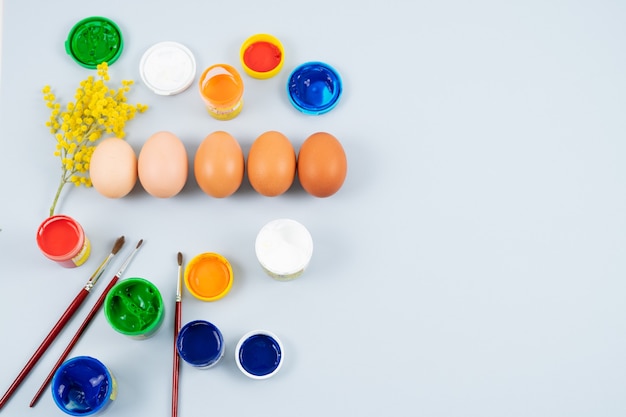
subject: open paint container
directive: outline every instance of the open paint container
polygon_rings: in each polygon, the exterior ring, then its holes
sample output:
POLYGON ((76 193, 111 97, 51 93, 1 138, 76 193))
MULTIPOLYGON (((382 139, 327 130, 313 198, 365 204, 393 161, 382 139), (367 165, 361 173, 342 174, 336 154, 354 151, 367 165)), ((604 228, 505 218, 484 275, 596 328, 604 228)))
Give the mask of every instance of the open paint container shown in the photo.
POLYGON ((52 397, 55 403, 61 411, 73 416, 85 416, 92 415, 104 410, 117 397, 117 384, 113 375, 103 363, 93 357, 85 356, 77 356, 62 363, 55 372, 51 384, 52 397))
POLYGON ((179 331, 176 341, 176 348, 178 353, 183 360, 190 365, 196 368, 203 369, 207 369, 217 364, 224 354, 224 340, 221 331, 212 323, 205 320, 195 320, 185 324, 179 331))
POLYGON ((162 324, 165 313, 165 309, 162 297, 157 287, 151 282, 142 278, 129 278, 120 281, 113 286, 106 296, 104 303, 104 312, 107 320, 113 329, 117 332, 135 339, 145 339, 155 334, 162 324))
POLYGON ((103 62, 105 62, 110 65, 116 61, 121 55, 124 45, 122 33, 117 24, 111 20, 107 18, 99 16, 93 16, 82 20, 75 24, 72 28, 65 43, 66 52, 80 65, 86 68, 94 69, 103 62))
POLYGON ((244 87, 243 81, 239 73, 233 66, 226 64, 215 64, 205 69, 201 75, 198 84, 200 94, 205 104, 206 109, 211 116, 218 120, 229 120, 234 118, 242 111, 244 87))
POLYGON ((88 259, 91 250, 90 241, 86 236, 82 227, 75 219, 65 215, 55 215, 48 218, 40 224, 37 233, 37 244, 44 255, 64 267, 70 268, 80 266, 88 259))
POLYGON ((264 330, 255 330, 245 334, 239 341, 235 350, 235 358, 238 368, 247 376, 253 379, 266 379, 276 374, 282 366, 284 359, 284 349, 280 340, 274 333, 264 330))
POLYGON ((177 42, 169 41, 163 41, 155 44, 145 51, 140 61, 140 75, 145 85, 158 95, 169 96, 178 94, 186 90, 194 81, 196 74, 196 62, 193 53, 185 46, 177 42))
POLYGON ((284 49, 282 43, 275 37, 269 34, 257 34, 248 38, 242 45, 240 51, 240 59, 243 69, 249 76, 259 79, 267 79, 272 77, 279 73, 283 66, 284 60, 284 49))
POLYGON ((301 275, 309 264, 313 253, 313 243, 311 235, 306 227, 297 221, 290 219, 276 219, 264 225, 258 234, 255 243, 255 250, 258 261, 268 275, 278 280, 285 281, 294 279, 301 275))
POLYGON ((185 268, 184 279, 185 285, 189 292, 195 297, 203 301, 215 301, 224 297, 231 289, 233 282, 233 273, 231 265, 227 259, 221 255, 216 253, 209 252, 202 253, 192 258, 185 268))
POLYGON ((326 113, 332 110, 338 103, 343 91, 343 85, 341 77, 337 71, 331 66, 325 63, 316 61, 312 61, 303 64, 294 69, 290 75, 287 82, 287 91, 290 102, 297 109, 303 113, 311 115, 318 115, 326 113))

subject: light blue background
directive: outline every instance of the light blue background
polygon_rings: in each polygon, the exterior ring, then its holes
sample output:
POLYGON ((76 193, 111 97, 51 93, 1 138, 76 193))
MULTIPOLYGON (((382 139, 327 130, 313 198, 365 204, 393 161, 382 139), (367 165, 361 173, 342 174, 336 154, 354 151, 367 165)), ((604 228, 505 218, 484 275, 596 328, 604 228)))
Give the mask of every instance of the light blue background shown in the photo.
POLYGON ((124 277, 140 276, 152 280, 171 304, 162 329, 150 340, 135 341, 114 333, 100 313, 71 354, 92 355, 108 365, 119 381, 119 397, 108 412, 116 416, 169 416, 176 253, 182 251, 186 260, 206 250, 221 253, 232 262, 236 280, 229 296, 215 303, 203 303, 184 292, 183 322, 204 318, 218 325, 225 335, 226 357, 214 368, 204 371, 182 367, 180 415, 318 416, 323 415, 475 417, 626 416, 626 323, 624 302, 626 263, 626 58, 626 4, 622 1, 330 1, 108 1, 104 2, 4 0, 0 128, 3 160, 0 166, 0 330, 3 337, 0 388, 3 393, 120 234, 128 241, 83 307, 1 413, 10 416, 61 416, 48 393, 32 411, 29 401, 97 297, 139 238, 146 242, 124 277), (66 56, 63 43, 74 22, 92 15, 104 15, 119 23, 126 39, 123 55, 110 71, 113 80, 136 79, 129 100, 149 104, 150 110, 127 125, 128 140, 137 153, 148 136, 165 129, 177 134, 185 143, 190 163, 201 140, 212 131, 225 130, 237 137, 246 155, 255 137, 270 129, 284 132, 297 149, 308 135, 319 130, 334 134, 342 143, 348 156, 349 172, 342 190, 328 199, 313 199, 297 185, 276 199, 259 196, 246 182, 234 196, 219 200, 202 194, 191 174, 184 190, 171 200, 152 199, 139 185, 121 200, 107 200, 91 189, 67 189, 58 210, 80 220, 94 249, 86 265, 67 271, 42 256, 35 243, 35 229, 47 214, 60 173, 53 140, 44 125, 48 115, 39 90, 49 83, 64 102, 71 98, 78 82, 89 74, 66 56), (286 65, 277 77, 263 81, 246 78, 243 113, 229 123, 210 119, 194 86, 177 97, 156 97, 139 81, 138 64, 143 51, 156 42, 173 39, 186 45, 195 53, 199 70, 219 61, 239 66, 239 46, 251 34, 268 31, 284 42, 286 65), (309 227, 315 246, 311 267, 296 282, 277 282, 263 274, 254 256, 254 237, 264 223, 278 217, 294 218, 309 227), (310 59, 328 62, 343 75, 345 92, 338 106, 325 116, 305 116, 291 107, 283 90, 290 69, 310 59), (234 346, 241 335, 259 327, 279 334, 286 347, 286 362, 279 374, 267 381, 248 380, 234 365, 234 346))

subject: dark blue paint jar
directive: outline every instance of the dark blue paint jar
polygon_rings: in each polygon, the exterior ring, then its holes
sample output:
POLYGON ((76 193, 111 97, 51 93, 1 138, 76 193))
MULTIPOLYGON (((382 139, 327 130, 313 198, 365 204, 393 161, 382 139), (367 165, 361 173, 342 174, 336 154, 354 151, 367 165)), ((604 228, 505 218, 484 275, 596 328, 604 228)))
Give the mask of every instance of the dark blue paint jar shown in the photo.
POLYGON ((114 377, 103 363, 93 357, 85 356, 79 356, 68 360, 61 364, 53 376, 51 387, 53 399, 60 410, 72 416, 85 416, 92 415, 102 410, 117 397, 117 384, 114 377))
POLYGON ((343 87, 341 78, 338 72, 332 67, 324 62, 312 61, 303 64, 294 69, 288 78, 287 87, 288 96, 291 103, 294 107, 305 114, 318 115, 328 112, 336 106, 342 94, 343 87))
POLYGON ((281 342, 277 336, 271 332, 264 330, 254 330, 246 334, 241 338, 236 347, 235 358, 237 365, 242 372, 249 377, 255 379, 266 379, 276 374, 282 366, 284 359, 284 350, 281 342))
POLYGON ((184 325, 180 330, 177 337, 176 346, 178 353, 183 360, 194 367, 204 369, 214 366, 222 357, 224 353, 224 340, 221 331, 213 324, 204 320, 194 320, 184 325))

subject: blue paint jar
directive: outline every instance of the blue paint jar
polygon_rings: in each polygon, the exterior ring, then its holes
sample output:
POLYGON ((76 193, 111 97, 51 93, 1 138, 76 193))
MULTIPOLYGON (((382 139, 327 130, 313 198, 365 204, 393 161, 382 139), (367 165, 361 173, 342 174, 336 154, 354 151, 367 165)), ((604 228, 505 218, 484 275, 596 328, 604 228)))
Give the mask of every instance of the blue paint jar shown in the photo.
POLYGON ((290 101, 294 107, 305 114, 318 115, 328 112, 336 106, 342 94, 343 89, 342 80, 338 72, 334 68, 327 64, 322 62, 312 61, 303 64, 294 69, 288 78, 287 87, 288 96, 290 101))
POLYGON ((221 331, 213 324, 204 320, 195 320, 185 324, 180 330, 176 342, 176 347, 179 355, 185 362, 194 367, 202 369, 207 369, 217 364, 224 354, 224 341, 221 331))
POLYGON ((53 376, 51 387, 53 399, 58 408, 67 414, 74 416, 85 416, 92 415, 101 411, 117 397, 117 385, 116 380, 104 364, 95 358, 87 356, 79 356, 68 360, 61 364, 53 376))
POLYGON ((236 345, 235 358, 238 368, 247 376, 253 379, 266 379, 276 374, 282 366, 284 359, 284 350, 280 340, 274 333, 264 330, 255 330, 245 334, 236 345))

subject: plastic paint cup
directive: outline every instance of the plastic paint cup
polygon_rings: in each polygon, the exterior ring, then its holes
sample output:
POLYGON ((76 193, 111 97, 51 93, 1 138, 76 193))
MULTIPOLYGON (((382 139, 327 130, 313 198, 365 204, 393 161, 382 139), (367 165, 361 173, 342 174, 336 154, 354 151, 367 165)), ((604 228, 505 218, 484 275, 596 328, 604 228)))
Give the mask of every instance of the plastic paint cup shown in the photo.
POLYGON ((60 410, 72 416, 86 416, 95 414, 105 409, 117 397, 117 384, 115 378, 105 365, 95 358, 87 356, 79 356, 68 360, 61 364, 54 374, 51 384, 52 398, 60 410))
POLYGON ((98 63, 106 62, 110 65, 116 61, 120 56, 122 52, 124 43, 121 30, 116 23, 104 17, 94 16, 82 20, 75 24, 71 30, 65 43, 66 52, 80 65, 86 68, 93 69, 97 68, 98 63))
POLYGON ((205 69, 199 80, 199 89, 201 96, 205 103, 207 110, 212 117, 219 120, 230 120, 237 116, 241 111, 243 107, 243 98, 244 86, 242 78, 236 69, 230 65, 224 64, 216 64, 205 69))
POLYGON ((64 215, 55 215, 48 218, 40 224, 37 233, 37 244, 44 255, 48 258, 58 263, 62 266, 68 268, 80 266, 88 259, 91 249, 90 241, 86 236, 83 229, 79 223, 71 217, 64 215))
POLYGON ((207 369, 217 364, 224 354, 224 341, 221 331, 213 324, 204 320, 194 320, 184 325, 179 331, 176 342, 176 347, 179 355, 185 362, 194 367, 201 369, 207 369))
POLYGON ((246 333, 239 341, 235 350, 235 358, 238 368, 247 376, 254 379, 266 379, 276 374, 282 366, 284 359, 284 350, 281 342, 277 336, 271 332, 264 330, 257 330, 246 333))
POLYGON ((290 74, 287 84, 287 91, 290 101, 294 107, 305 114, 318 115, 328 112, 336 106, 342 94, 343 87, 341 78, 338 72, 328 64, 320 62, 308 62, 299 66, 290 74))
POLYGON ((194 56, 190 50, 180 43, 167 41, 158 43, 150 47, 143 55, 140 62, 140 75, 145 85, 152 90, 155 94, 167 96, 178 94, 184 91, 192 84, 196 74, 196 62, 194 56))
POLYGON ((310 262, 313 250, 313 242, 309 231, 300 223, 291 219, 278 219, 265 224, 258 234, 255 243, 255 252, 259 262, 268 275, 278 280, 284 281, 291 280, 301 275, 310 262))
POLYGON ((130 278, 119 281, 108 293, 104 302, 104 312, 107 320, 113 329, 118 332, 136 339, 145 339, 155 334, 163 322, 165 309, 161 295, 157 287, 148 280, 141 278, 130 278))
POLYGON ((267 34, 257 34, 248 38, 242 45, 240 51, 240 59, 243 69, 249 76, 259 79, 267 79, 276 75, 282 69, 284 61, 284 49, 282 44, 278 39, 271 35, 267 34))
POLYGON ((215 301, 224 297, 231 289, 233 282, 233 273, 231 265, 227 259, 221 255, 209 252, 200 254, 191 259, 185 268, 184 279, 185 284, 189 292, 195 297, 204 301, 215 301))

